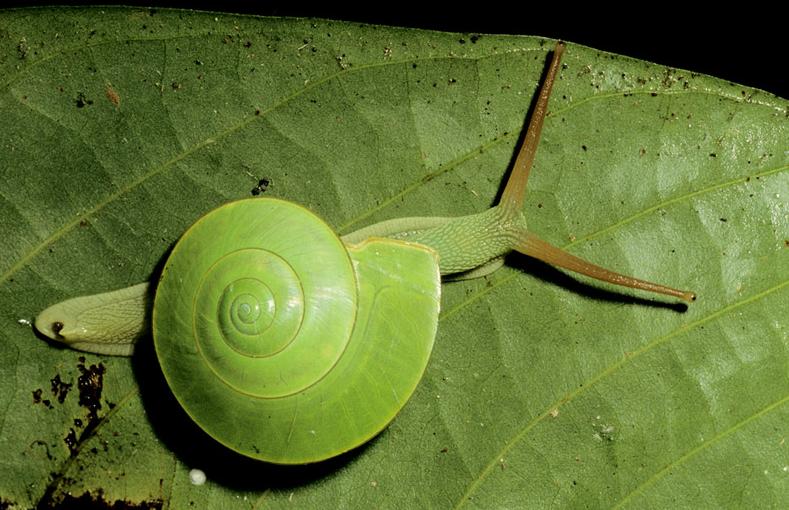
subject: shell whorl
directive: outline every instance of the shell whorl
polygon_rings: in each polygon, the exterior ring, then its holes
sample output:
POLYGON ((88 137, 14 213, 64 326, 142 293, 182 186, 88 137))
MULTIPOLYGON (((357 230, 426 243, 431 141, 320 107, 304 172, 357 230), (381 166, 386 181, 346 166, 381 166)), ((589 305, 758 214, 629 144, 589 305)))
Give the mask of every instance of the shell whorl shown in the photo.
POLYGON ((184 234, 167 262, 157 292, 154 310, 154 324, 157 347, 177 337, 179 349, 192 350, 220 380, 238 392, 261 398, 275 398, 297 393, 321 379, 339 359, 350 337, 356 312, 356 287, 352 265, 345 249, 331 230, 306 209, 291 203, 269 199, 233 202, 203 217, 184 234), (194 339, 184 343, 183 337, 194 339))
POLYGON ((225 205, 201 218, 180 239, 166 263, 156 293, 153 314, 153 338, 163 373, 179 403, 200 427, 220 442, 245 455, 277 463, 304 463, 322 460, 362 444, 383 429, 411 396, 426 366, 436 331, 440 292, 440 279, 436 254, 426 247, 392 240, 376 240, 347 248, 329 226, 307 209, 292 203, 268 198, 243 200, 225 205))

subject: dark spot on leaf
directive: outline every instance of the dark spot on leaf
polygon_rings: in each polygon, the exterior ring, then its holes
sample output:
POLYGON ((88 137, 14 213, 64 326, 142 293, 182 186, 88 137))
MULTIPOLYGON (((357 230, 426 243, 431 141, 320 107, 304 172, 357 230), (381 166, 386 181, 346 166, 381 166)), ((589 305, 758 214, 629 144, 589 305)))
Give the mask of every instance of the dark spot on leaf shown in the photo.
POLYGON ((74 422, 75 427, 81 428, 83 425, 82 419, 76 418, 75 417, 74 422))
POLYGON ((73 383, 66 383, 62 381, 59 374, 56 374, 50 381, 52 394, 57 398, 58 402, 62 404, 69 392, 73 385, 73 383))
POLYGON ((470 40, 472 44, 476 44, 477 42, 481 37, 480 35, 472 35, 470 38, 470 40))
POLYGON ((445 447, 440 450, 442 454, 443 453, 447 453, 449 448, 445 447))
POLYGON ((582 145, 581 147, 583 151, 587 151, 587 147, 586 145, 582 145))
POLYGON ((459 39, 459 41, 458 41, 461 45, 466 43, 465 39, 461 39, 463 38, 459 39))
POLYGON ((104 364, 92 365, 86 369, 84 362, 77 365, 81 373, 77 382, 79 393, 79 405, 85 407, 88 411, 88 417, 90 422, 98 421, 98 412, 101 408, 101 396, 103 388, 103 375, 105 372, 104 364))
POLYGON ((716 153, 710 153, 709 156, 713 158, 717 157, 716 153))
POLYGON ((727 222, 727 218, 724 218, 722 217, 718 219, 722 222, 727 222))
POLYGON ((64 324, 61 322, 57 321, 57 322, 52 323, 51 328, 53 332, 57 335, 59 335, 60 331, 62 331, 64 324))
POLYGON ((270 180, 266 178, 261 178, 258 183, 251 191, 253 196, 257 196, 265 192, 270 184, 270 180))
POLYGON ((82 227, 86 227, 90 225, 90 222, 86 219, 82 219, 81 221, 80 219, 79 226, 82 227))
POLYGON ((785 239, 784 242, 784 247, 789 248, 789 239, 785 239))
POLYGON ((110 501, 105 499, 103 491, 100 488, 94 495, 87 491, 79 496, 75 496, 69 493, 59 496, 49 495, 46 501, 42 501, 37 508, 39 509, 82 510, 160 510, 164 507, 162 499, 152 500, 147 500, 137 503, 126 500, 120 500, 110 501))
POLYGON ((652 97, 656 97, 658 94, 657 92, 653 92, 649 95, 652 97))
POLYGON ((64 441, 68 447, 71 455, 74 456, 77 452, 77 446, 78 440, 74 429, 70 428, 68 433, 64 439, 64 441))
POLYGON ((82 108, 86 106, 89 106, 93 104, 93 100, 87 99, 87 98, 84 93, 85 92, 79 92, 76 99, 75 100, 76 105, 78 108, 82 108))
POLYGON ((41 399, 43 391, 40 387, 39 389, 37 389, 32 392, 33 398, 33 403, 36 404, 41 403, 41 399))

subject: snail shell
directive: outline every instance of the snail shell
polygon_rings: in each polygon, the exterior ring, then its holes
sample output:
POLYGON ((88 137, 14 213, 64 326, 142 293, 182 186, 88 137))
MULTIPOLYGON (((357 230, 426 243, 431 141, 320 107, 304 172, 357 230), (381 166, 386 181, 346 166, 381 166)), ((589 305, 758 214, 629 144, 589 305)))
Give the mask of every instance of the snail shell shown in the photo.
POLYGON ((436 333, 440 296, 440 278, 436 253, 422 245, 388 239, 374 239, 346 247, 328 225, 306 208, 286 201, 258 198, 238 201, 222 206, 198 220, 180 239, 167 262, 157 288, 153 313, 153 337, 162 372, 178 401, 197 424, 218 441, 247 456, 276 463, 309 463, 332 457, 364 443, 384 429, 411 396, 425 369, 436 333))

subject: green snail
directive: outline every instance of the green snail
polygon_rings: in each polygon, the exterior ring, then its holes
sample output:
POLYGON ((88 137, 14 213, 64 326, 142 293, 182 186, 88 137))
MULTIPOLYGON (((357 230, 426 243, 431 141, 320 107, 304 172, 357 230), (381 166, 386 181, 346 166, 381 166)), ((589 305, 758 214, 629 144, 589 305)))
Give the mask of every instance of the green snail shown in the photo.
POLYGON ((483 212, 458 218, 421 217, 386 220, 341 237, 311 211, 284 200, 255 198, 231 202, 201 217, 177 242, 154 289, 147 283, 100 295, 77 297, 52 306, 39 314, 34 325, 42 334, 80 350, 113 355, 131 355, 136 340, 152 332, 156 353, 167 381, 180 404, 200 427, 222 444, 242 454, 273 463, 296 464, 320 461, 357 447, 381 432, 411 397, 427 365, 437 329, 442 274, 466 279, 486 275, 501 267, 504 255, 514 250, 556 266, 611 283, 693 301, 695 294, 617 274, 564 252, 528 231, 522 210, 526 186, 564 45, 558 42, 515 164, 499 204, 483 212))

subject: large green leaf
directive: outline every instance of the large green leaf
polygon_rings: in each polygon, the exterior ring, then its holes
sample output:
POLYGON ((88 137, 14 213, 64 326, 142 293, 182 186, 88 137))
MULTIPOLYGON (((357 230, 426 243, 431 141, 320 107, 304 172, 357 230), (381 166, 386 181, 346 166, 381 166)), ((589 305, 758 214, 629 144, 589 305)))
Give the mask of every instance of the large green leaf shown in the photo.
POLYGON ((265 194, 304 203, 344 233, 374 221, 407 215, 459 215, 485 209, 499 191, 552 42, 528 37, 458 35, 320 21, 287 20, 134 9, 44 9, 0 12, 0 238, 0 507, 24 508, 83 497, 177 508, 360 507, 788 507, 789 503, 789 317, 789 186, 787 101, 759 91, 570 44, 553 97, 530 187, 527 212, 532 228, 550 241, 611 268, 698 292, 699 300, 685 311, 656 300, 577 279, 519 256, 488 278, 445 284, 436 348, 418 392, 387 430, 366 446, 335 461, 286 469, 247 461, 218 448, 185 418, 162 383, 157 363, 146 346, 132 360, 79 354, 41 341, 27 323, 41 308, 65 297, 120 287, 150 278, 181 231, 202 214, 229 199, 246 197, 262 177, 272 182, 265 194), (194 487, 187 476, 192 467, 205 470, 209 482, 194 487))

